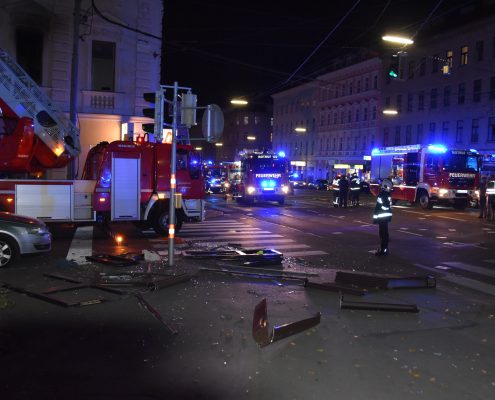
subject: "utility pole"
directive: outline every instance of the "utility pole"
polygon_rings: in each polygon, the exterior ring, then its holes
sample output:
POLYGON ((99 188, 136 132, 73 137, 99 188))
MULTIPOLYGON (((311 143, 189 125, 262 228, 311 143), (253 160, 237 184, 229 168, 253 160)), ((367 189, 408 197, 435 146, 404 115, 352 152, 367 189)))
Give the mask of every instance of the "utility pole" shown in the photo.
MULTIPOLYGON (((70 98, 69 118, 73 125, 77 127, 78 88, 78 71, 79 49, 79 32, 80 18, 81 0, 74 0, 73 19, 73 37, 72 50, 71 73, 70 98)), ((74 158, 69 164, 67 173, 68 175, 68 179, 74 179, 76 168, 75 169, 76 162, 74 158)))

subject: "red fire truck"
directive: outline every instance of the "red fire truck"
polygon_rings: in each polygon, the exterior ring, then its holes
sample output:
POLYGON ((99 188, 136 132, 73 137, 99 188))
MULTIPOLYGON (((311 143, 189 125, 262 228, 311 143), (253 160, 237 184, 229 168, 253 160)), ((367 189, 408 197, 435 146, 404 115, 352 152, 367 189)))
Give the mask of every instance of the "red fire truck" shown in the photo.
POLYGON ((264 151, 265 152, 250 152, 243 155, 240 164, 240 182, 235 185, 232 189, 233 196, 239 202, 243 201, 247 203, 251 203, 257 200, 276 201, 283 206, 286 196, 289 192, 289 163, 282 151, 277 154, 264 151))
POLYGON ((408 145, 392 147, 377 148, 372 151, 371 162, 371 175, 370 190, 376 196, 379 192, 380 182, 387 177, 395 184, 392 193, 393 201, 401 200, 419 204, 424 209, 431 209, 434 204, 446 204, 451 205, 458 209, 464 209, 475 194, 475 188, 479 185, 480 173, 480 157, 476 150, 449 149, 442 145, 408 145))
MULTIPOLYGON (((47 171, 63 167, 80 154, 79 131, 7 53, 0 49, 0 158, 0 177, 9 179, 0 179, 0 210, 21 214, 51 221, 94 221, 98 222, 121 221, 139 221, 151 226, 160 234, 168 233, 168 221, 171 174, 170 170, 171 144, 127 141, 104 142, 92 148, 88 154, 82 180, 58 180, 38 179, 47 171)), ((175 232, 179 230, 185 219, 204 219, 204 185, 199 154, 188 145, 176 145, 176 211, 175 232)))

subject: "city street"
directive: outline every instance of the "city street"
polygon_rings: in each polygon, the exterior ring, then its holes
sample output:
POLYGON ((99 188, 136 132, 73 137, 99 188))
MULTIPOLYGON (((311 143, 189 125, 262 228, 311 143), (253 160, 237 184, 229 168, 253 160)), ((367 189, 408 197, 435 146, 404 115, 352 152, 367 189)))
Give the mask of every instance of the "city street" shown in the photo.
MULTIPOLYGON (((336 208, 331 204, 331 192, 298 189, 282 206, 276 203, 239 204, 218 194, 207 197, 207 218, 205 222, 184 224, 177 241, 176 267, 167 267, 168 244, 165 238, 129 225, 114 229, 125 234, 124 244, 118 245, 97 228, 50 224, 55 237, 51 254, 22 258, 15 266, 0 271, 0 283, 38 290, 71 284, 42 275, 47 272, 83 277, 96 271, 114 273, 132 270, 166 273, 188 272, 195 275, 190 281, 156 291, 138 291, 166 320, 177 328, 174 336, 138 302, 133 289, 126 294, 104 293, 105 303, 65 308, 2 287, 0 313, 0 362, 3 367, 0 394, 2 399, 106 399, 110 398, 245 399, 398 399, 492 399, 495 395, 495 305, 495 223, 477 219, 478 209, 457 210, 439 207, 428 211, 406 204, 396 204, 390 228, 390 254, 386 257, 373 256, 379 244, 377 225, 371 225, 374 197, 362 194, 360 207, 336 208), (333 282, 337 271, 354 271, 412 277, 430 275, 436 277, 436 288, 398 289, 371 291, 364 296, 344 295, 344 300, 416 305, 420 313, 341 309, 339 293, 303 287, 302 280, 222 274, 199 269, 224 267, 226 262, 188 259, 180 254, 185 250, 209 249, 235 243, 245 249, 272 248, 284 253, 283 272, 306 275, 314 282, 333 282), (252 335, 254 307, 266 297, 269 327, 306 319, 321 311, 320 324, 259 349, 252 335), (121 253, 143 253, 146 259, 137 266, 117 268, 87 263, 84 255, 121 253)), ((67 292, 68 298, 77 299, 97 293, 94 289, 67 292)), ((274 274, 281 271, 281 266, 271 266, 274 274)))

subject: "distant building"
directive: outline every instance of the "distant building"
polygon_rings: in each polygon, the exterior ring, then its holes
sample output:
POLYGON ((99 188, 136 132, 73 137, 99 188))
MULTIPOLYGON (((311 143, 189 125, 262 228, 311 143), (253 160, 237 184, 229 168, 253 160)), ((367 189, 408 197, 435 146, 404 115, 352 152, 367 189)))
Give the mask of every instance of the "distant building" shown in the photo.
POLYGON ((219 141, 223 146, 216 146, 215 162, 240 160, 240 152, 256 150, 271 149, 272 135, 271 110, 267 110, 265 106, 248 105, 241 108, 231 109, 225 112, 224 117, 225 118, 224 131, 219 141))
MULTIPOLYGON (((142 93, 155 91, 160 83, 161 41, 163 5, 161 0, 139 0, 131 1, 109 0, 98 0, 95 5, 108 20, 104 19, 93 9, 91 0, 81 0, 79 34, 79 46, 77 106, 77 124, 80 129, 81 152, 76 169, 80 175, 89 149, 101 141, 111 141, 121 139, 125 130, 129 131, 133 129, 135 134, 142 133, 141 124, 150 120, 142 117, 142 109, 146 106, 142 93), (136 29, 150 34, 137 33, 136 29)), ((73 17, 74 0, 2 0, 0 4, 0 46, 10 54, 42 88, 61 110, 68 113, 71 93, 71 75, 74 21, 73 17)))
MULTIPOLYGON (((377 144, 381 146, 389 146, 420 143, 424 144, 441 143, 454 148, 475 148, 481 153, 495 153, 495 71, 493 67, 495 59, 495 16, 480 19, 418 41, 405 49, 407 53, 400 57, 400 73, 397 79, 387 78, 383 88, 383 105, 385 109, 397 110, 398 114, 386 116, 382 119, 377 144)), ((388 61, 385 65, 385 76, 389 65, 388 61)))
POLYGON ((273 139, 273 148, 275 152, 284 151, 291 163, 292 171, 297 171, 304 180, 309 181, 315 179, 316 167, 316 156, 318 149, 316 148, 317 130, 318 104, 319 87, 317 82, 311 82, 272 95, 273 101, 273 116, 274 120, 273 139))

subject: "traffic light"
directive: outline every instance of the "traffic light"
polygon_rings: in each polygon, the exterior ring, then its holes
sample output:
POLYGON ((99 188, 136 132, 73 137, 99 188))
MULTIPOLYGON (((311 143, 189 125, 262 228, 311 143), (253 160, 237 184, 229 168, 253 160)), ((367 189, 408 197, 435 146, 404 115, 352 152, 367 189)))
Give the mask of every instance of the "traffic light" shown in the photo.
POLYGON ((394 54, 391 58, 388 72, 388 76, 396 80, 399 76, 400 70, 399 72, 400 64, 400 59, 399 54, 394 54))
POLYGON ((154 123, 146 123, 142 124, 142 128, 144 132, 154 134, 156 138, 160 138, 161 140, 163 125, 163 107, 164 93, 161 89, 155 92, 143 93, 143 97, 145 101, 155 106, 153 107, 143 108, 143 116, 154 119, 154 123))

